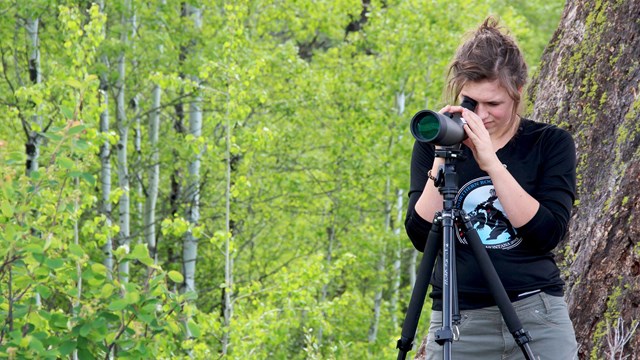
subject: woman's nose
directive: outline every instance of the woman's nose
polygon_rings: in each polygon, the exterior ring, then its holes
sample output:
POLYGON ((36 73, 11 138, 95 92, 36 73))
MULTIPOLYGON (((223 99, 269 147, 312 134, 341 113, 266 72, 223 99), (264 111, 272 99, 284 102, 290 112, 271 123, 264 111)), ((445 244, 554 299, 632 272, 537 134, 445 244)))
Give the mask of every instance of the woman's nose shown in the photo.
POLYGON ((475 109, 474 112, 483 120, 487 118, 489 114, 487 107, 481 104, 478 104, 475 109))

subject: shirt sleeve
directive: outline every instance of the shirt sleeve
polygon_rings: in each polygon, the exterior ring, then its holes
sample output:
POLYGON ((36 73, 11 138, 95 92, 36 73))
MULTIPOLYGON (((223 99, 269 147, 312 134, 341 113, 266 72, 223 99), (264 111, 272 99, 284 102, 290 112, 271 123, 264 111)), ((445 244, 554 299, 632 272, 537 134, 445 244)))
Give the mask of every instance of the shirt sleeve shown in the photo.
POLYGON ((536 191, 532 195, 540 204, 538 211, 528 223, 517 229, 519 235, 525 239, 525 243, 534 244, 537 251, 544 253, 553 250, 563 238, 566 232, 576 194, 576 153, 575 144, 570 134, 564 130, 554 127, 550 131, 550 135, 540 141, 541 153, 538 175, 539 180, 536 191))
POLYGON ((425 246, 427 237, 431 228, 431 222, 419 216, 415 210, 415 206, 423 191, 428 178, 427 173, 432 167, 435 155, 435 150, 433 145, 416 141, 414 145, 411 159, 410 188, 408 194, 409 199, 407 212, 405 220, 405 229, 416 250, 423 251, 425 246))

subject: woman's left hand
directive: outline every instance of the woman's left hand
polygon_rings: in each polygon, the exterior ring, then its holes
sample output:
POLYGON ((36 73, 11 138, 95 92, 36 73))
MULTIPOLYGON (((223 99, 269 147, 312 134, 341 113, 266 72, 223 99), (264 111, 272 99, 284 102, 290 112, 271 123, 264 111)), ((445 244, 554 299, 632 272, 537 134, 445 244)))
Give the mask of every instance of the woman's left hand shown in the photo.
POLYGON ((465 108, 462 112, 462 116, 466 122, 464 129, 468 137, 463 143, 472 150, 475 159, 479 166, 483 171, 488 172, 493 166, 502 166, 500 161, 497 156, 489 133, 480 117, 473 112, 465 108))

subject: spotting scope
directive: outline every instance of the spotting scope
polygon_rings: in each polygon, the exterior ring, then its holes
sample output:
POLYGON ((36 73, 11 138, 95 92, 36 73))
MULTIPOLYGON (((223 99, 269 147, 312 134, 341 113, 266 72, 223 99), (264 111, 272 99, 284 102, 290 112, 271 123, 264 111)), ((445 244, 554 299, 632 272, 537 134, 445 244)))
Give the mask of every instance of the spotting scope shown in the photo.
MULTIPOLYGON (((442 114, 431 110, 421 110, 415 114, 410 123, 410 129, 412 134, 416 140, 440 146, 450 146, 458 144, 467 138, 466 134, 463 127, 465 122, 460 113, 446 113, 442 114)), ((461 106, 472 111, 476 108, 477 103, 474 99, 464 96, 461 106)))

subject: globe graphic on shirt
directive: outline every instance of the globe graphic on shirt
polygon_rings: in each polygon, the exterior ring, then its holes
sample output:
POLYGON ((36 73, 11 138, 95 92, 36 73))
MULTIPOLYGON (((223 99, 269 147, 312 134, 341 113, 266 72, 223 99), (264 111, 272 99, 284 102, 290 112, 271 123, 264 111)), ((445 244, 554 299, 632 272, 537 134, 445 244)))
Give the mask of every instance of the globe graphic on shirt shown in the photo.
MULTIPOLYGON (((487 177, 483 177, 469 182, 461 188, 455 200, 455 207, 464 210, 470 218, 472 226, 477 232, 485 247, 489 249, 495 249, 508 250, 513 248, 520 244, 522 240, 518 235, 516 230, 509 221, 497 196, 491 180, 487 177)), ((458 239, 463 243, 467 242, 458 229, 458 239)))

